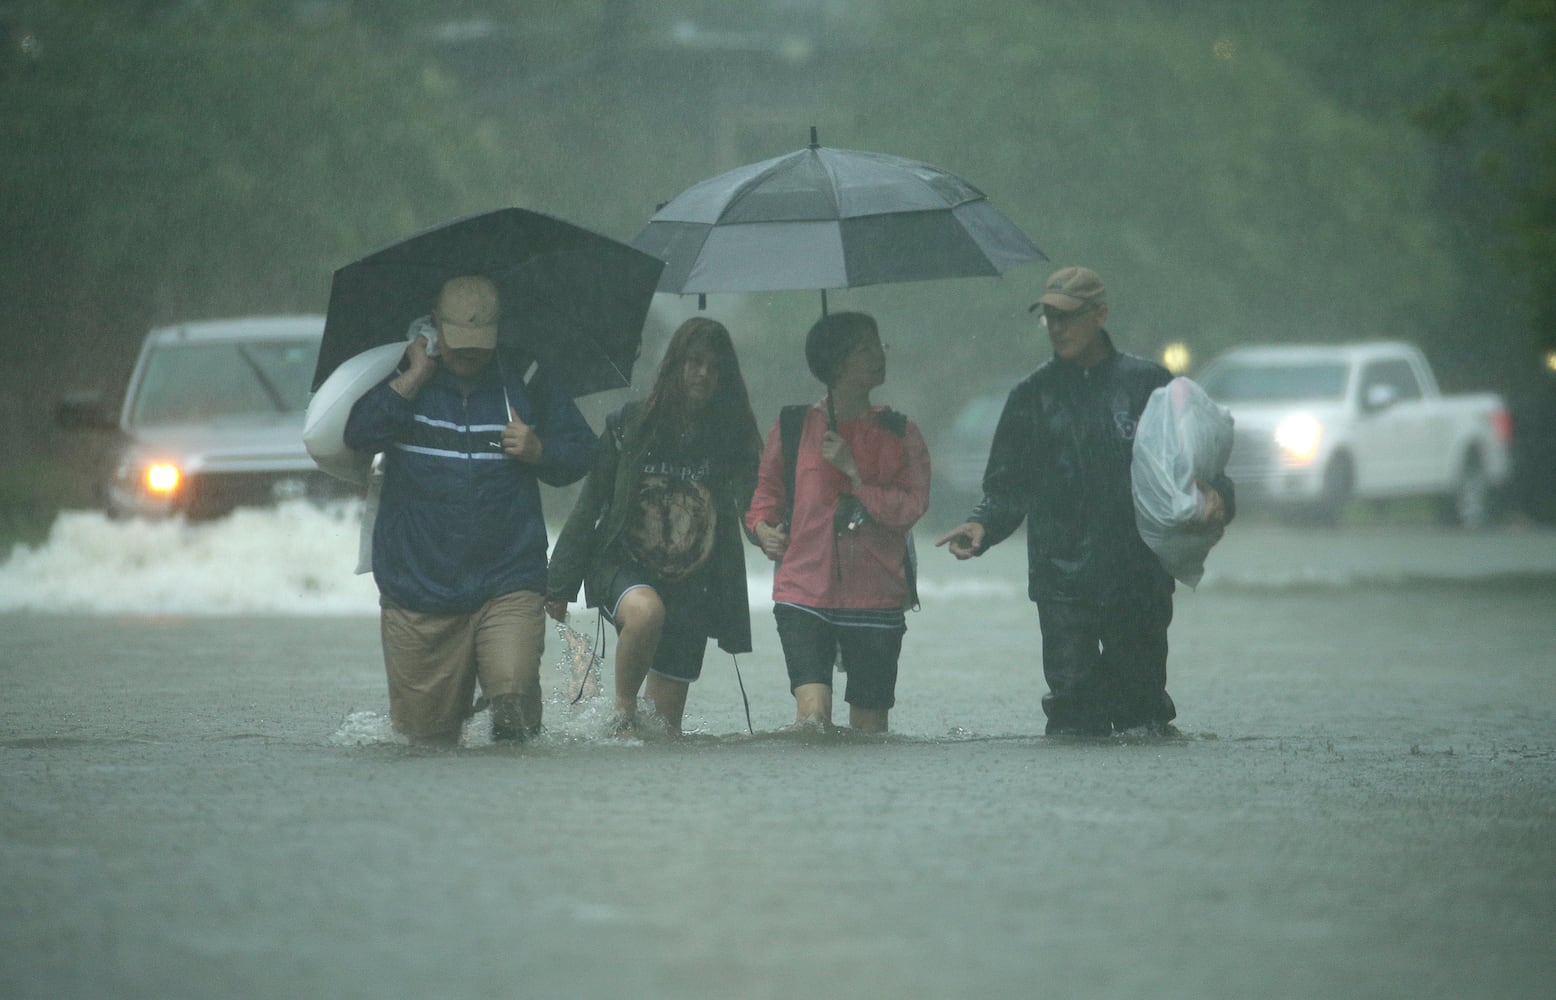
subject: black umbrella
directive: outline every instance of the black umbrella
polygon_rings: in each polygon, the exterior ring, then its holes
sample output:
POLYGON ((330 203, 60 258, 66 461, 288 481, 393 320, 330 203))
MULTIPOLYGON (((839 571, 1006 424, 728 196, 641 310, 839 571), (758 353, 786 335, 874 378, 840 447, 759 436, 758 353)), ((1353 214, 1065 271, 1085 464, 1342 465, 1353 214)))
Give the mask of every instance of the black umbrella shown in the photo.
POLYGON ((574 396, 627 386, 641 345, 642 328, 664 262, 636 249, 548 215, 513 207, 463 218, 428 229, 336 270, 312 388, 317 389, 340 363, 369 348, 406 338, 408 327, 418 317, 428 315, 445 280, 464 274, 482 274, 493 280, 500 294, 499 352, 506 363, 523 372, 535 360, 547 362, 574 396))
POLYGON ((661 207, 632 242, 634 246, 667 261, 657 289, 662 292, 695 293, 821 289, 825 311, 825 289, 944 278, 1000 275, 1012 267, 1046 257, 1021 230, 966 181, 933 165, 892 155, 821 147, 812 128, 810 146, 793 153, 741 167, 695 184, 661 207))

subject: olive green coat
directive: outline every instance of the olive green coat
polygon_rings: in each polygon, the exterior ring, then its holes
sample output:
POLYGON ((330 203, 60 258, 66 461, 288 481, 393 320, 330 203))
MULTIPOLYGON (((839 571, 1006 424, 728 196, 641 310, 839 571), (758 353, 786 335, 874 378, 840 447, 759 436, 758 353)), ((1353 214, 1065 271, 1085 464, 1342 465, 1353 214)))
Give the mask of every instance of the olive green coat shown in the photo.
MULTIPOLYGON (((620 540, 642 479, 648 441, 643 431, 645 406, 633 401, 608 417, 591 472, 552 552, 548 571, 547 600, 575 601, 582 583, 588 607, 598 607, 600 596, 619 567, 620 540)), ((726 653, 739 653, 751 651, 751 628, 744 555, 743 518, 755 486, 759 457, 755 451, 716 464, 708 485, 713 495, 717 516, 714 547, 705 572, 711 575, 707 590, 716 604, 708 618, 710 635, 726 653)))

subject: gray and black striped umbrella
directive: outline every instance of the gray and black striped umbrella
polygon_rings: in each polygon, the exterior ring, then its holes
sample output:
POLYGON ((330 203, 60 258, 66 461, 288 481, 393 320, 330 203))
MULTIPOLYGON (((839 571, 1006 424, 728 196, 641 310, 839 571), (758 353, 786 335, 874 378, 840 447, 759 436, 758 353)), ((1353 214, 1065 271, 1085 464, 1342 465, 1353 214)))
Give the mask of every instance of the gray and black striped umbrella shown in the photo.
POLYGON ((811 146, 792 153, 735 169, 697 183, 661 207, 631 244, 667 262, 656 290, 673 294, 825 289, 948 278, 1000 275, 1014 267, 1047 256, 976 188, 959 177, 930 164, 891 155, 818 146, 813 129, 811 146))

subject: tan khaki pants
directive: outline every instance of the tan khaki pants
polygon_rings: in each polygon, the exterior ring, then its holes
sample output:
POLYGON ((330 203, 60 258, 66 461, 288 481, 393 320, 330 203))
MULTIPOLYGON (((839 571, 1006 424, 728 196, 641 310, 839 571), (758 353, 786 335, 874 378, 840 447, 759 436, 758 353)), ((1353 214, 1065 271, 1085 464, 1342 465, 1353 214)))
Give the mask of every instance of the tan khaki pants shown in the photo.
POLYGON ((416 738, 452 739, 458 736, 464 720, 472 714, 477 679, 487 699, 506 694, 526 694, 539 699, 539 665, 544 646, 543 595, 534 591, 517 591, 494 597, 479 609, 469 614, 427 614, 394 607, 381 608, 381 636, 388 683, 391 719, 396 730, 416 738))

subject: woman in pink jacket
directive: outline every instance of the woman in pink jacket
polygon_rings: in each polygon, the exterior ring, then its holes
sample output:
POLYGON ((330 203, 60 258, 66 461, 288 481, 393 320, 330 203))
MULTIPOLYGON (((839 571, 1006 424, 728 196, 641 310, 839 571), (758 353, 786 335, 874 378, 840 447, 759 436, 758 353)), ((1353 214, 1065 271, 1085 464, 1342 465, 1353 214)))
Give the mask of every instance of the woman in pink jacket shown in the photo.
POLYGON ((867 732, 885 732, 893 703, 906 609, 915 602, 910 581, 911 529, 928 507, 930 475, 929 454, 918 428, 898 412, 871 403, 870 393, 886 381, 886 358, 874 318, 862 313, 846 312, 825 316, 810 329, 804 350, 811 372, 828 387, 822 402, 794 409, 768 435, 746 524, 776 567, 773 586, 774 612, 797 710, 796 725, 832 725, 832 667, 839 658, 848 678, 846 694, 852 727, 867 732), (784 442, 787 421, 794 459, 790 468, 784 442))

